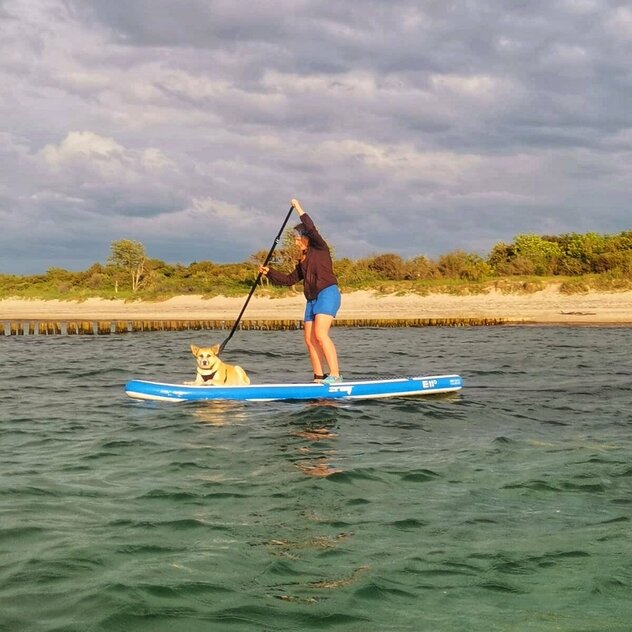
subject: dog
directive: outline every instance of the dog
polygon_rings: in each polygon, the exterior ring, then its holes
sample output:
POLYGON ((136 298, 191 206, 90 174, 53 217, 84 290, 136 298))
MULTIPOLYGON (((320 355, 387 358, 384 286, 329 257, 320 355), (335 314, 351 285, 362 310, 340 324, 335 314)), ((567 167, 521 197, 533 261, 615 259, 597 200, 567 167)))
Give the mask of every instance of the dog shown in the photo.
POLYGON ((250 384, 250 380, 245 371, 240 367, 227 364, 222 361, 218 356, 220 345, 215 345, 211 347, 199 347, 192 344, 191 351, 196 358, 197 366, 197 373, 195 381, 185 383, 189 385, 202 385, 225 386, 245 385, 250 384))

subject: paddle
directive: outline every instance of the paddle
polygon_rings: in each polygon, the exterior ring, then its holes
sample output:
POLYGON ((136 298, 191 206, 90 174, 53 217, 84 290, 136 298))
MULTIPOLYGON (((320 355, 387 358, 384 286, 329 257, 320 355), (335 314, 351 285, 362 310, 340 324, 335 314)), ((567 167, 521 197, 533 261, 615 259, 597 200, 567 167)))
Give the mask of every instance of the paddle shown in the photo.
MULTIPOLYGON (((262 277, 262 272, 259 272, 246 300, 228 336, 221 344, 219 348, 218 354, 221 353, 226 345, 232 337, 239 325, 241 319, 254 292, 262 277)), ((273 254, 276 247, 279 243, 286 225, 295 207, 291 206, 285 219, 262 265, 263 266, 267 266, 273 254)))

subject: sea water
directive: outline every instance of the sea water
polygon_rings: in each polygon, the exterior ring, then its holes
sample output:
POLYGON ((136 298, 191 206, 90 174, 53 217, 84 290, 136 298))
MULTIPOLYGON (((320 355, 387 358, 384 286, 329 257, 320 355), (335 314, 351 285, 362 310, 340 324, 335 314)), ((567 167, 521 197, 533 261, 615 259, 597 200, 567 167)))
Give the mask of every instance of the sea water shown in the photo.
MULTIPOLYGON (((188 343, 222 342, 227 332, 169 332, 87 337, 0 337, 0 630, 23 632, 164 632, 298 630, 471 632, 509 631, 630 632, 632 621, 632 328, 497 327, 493 328, 334 329, 344 376, 460 373, 465 389, 450 396, 341 403, 149 403, 127 399, 122 388, 131 377, 175 381, 194 379, 194 362, 188 343)), ((300 331, 290 332, 238 332, 224 351, 224 360, 244 366, 254 382, 303 381, 311 377, 300 331)))

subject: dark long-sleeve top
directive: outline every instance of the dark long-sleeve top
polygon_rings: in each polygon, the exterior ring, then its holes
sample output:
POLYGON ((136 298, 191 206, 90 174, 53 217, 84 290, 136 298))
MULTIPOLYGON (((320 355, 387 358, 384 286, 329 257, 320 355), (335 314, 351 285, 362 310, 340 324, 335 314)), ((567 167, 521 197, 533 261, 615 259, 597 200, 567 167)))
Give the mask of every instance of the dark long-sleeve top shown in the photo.
POLYGON ((270 268, 266 277, 275 284, 289 286, 303 280, 304 294, 307 300, 315 299, 320 291, 332 285, 337 284, 337 279, 333 272, 333 264, 328 246, 317 230, 312 220, 306 212, 300 218, 305 230, 305 234, 309 239, 309 244, 304 259, 298 262, 296 267, 289 275, 270 268))

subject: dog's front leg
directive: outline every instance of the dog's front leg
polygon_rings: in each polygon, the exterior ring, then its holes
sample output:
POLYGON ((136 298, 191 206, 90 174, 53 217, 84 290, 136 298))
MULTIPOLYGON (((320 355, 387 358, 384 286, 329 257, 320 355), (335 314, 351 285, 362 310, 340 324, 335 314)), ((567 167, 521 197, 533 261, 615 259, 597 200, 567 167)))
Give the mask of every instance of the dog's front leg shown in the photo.
POLYGON ((203 377, 197 373, 195 381, 187 381, 183 383, 186 385, 202 385, 205 383, 203 377))

